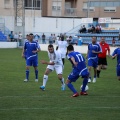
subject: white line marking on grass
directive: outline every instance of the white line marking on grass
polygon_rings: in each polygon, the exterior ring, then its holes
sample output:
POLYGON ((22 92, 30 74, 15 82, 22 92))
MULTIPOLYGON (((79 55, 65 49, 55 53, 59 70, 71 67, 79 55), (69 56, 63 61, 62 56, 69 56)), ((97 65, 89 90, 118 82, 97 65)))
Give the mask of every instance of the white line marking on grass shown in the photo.
MULTIPOLYGON (((45 95, 41 95, 39 96, 0 96, 0 98, 59 98, 59 96, 52 96, 52 97, 48 95, 43 96, 45 95)), ((87 97, 98 98, 120 98, 120 96, 89 96, 89 95, 85 97, 89 98, 87 97)), ((69 95, 67 96, 62 96, 62 97, 66 97, 64 98, 69 97, 69 95)), ((82 95, 81 97, 83 97, 82 95)), ((61 96, 60 96, 60 97, 61 97, 61 96)))
MULTIPOLYGON (((48 108, 49 107, 45 107, 43 108, 7 108, 9 109, 6 108, 0 109, 0 111, 5 111, 18 110, 50 110, 48 109, 52 110, 50 109, 55 110, 59 110, 57 109, 62 110, 71 109, 71 107, 63 107, 65 108, 61 107, 63 108, 54 107, 48 108)), ((120 107, 72 107, 72 109, 120 109, 120 107)))

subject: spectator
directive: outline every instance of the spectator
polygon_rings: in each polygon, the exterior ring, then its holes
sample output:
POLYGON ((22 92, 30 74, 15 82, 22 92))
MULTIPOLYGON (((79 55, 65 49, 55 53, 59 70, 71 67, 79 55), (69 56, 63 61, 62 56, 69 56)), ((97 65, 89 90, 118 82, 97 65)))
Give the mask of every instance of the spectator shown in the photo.
POLYGON ((56 37, 54 33, 53 35, 53 43, 55 43, 56 39, 56 37))
POLYGON ((115 47, 115 40, 116 42, 115 37, 113 37, 112 42, 112 46, 115 47))
POLYGON ((82 27, 81 25, 81 29, 78 31, 81 33, 86 33, 86 28, 84 24, 82 27))
POLYGON ((68 42, 69 45, 72 40, 72 36, 69 36, 69 38, 67 42, 68 42))
POLYGON ((53 44, 53 34, 51 34, 51 36, 49 38, 49 44, 53 44))
POLYGON ((22 33, 20 31, 18 36, 19 46, 23 45, 22 44, 22 33))
POLYGON ((92 29, 92 25, 90 25, 90 27, 88 29, 88 33, 92 33, 93 32, 92 29))
POLYGON ((18 40, 18 34, 16 32, 14 36, 14 41, 17 42, 18 40))
POLYGON ((100 33, 101 31, 101 29, 99 25, 96 25, 95 31, 96 33, 100 33))
POLYGON ((9 38, 12 43, 14 40, 14 35, 12 30, 10 34, 9 33, 9 38))
POLYGON ((82 37, 78 36, 78 40, 80 40, 83 45, 83 41, 82 37))
POLYGON ((45 34, 43 32, 42 39, 42 44, 46 44, 45 38, 46 38, 45 34))
POLYGON ((37 33, 34 37, 34 39, 37 43, 40 37, 37 33))

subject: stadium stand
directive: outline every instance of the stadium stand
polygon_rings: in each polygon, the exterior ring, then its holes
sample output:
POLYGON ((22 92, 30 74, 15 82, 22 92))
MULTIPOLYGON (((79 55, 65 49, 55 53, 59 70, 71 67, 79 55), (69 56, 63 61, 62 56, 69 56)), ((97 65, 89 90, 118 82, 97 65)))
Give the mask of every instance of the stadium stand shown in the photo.
POLYGON ((80 33, 75 35, 78 36, 82 37, 83 43, 83 44, 87 44, 91 43, 91 37, 96 36, 97 37, 97 41, 99 42, 101 38, 101 37, 105 37, 106 41, 109 45, 112 45, 112 41, 113 37, 115 38, 116 42, 115 43, 116 45, 120 44, 119 37, 119 30, 102 30, 102 32, 98 34, 96 33, 80 33))
POLYGON ((7 41, 7 37, 0 31, 0 42, 6 42, 7 41))

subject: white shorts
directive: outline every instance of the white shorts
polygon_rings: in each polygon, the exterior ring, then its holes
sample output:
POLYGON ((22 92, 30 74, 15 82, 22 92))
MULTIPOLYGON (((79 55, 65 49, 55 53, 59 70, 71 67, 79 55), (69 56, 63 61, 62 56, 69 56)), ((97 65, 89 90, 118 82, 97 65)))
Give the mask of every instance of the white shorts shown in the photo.
POLYGON ((58 74, 62 74, 63 72, 63 66, 61 65, 54 65, 56 66, 52 65, 48 65, 47 68, 53 71, 55 70, 57 74, 58 76, 58 74))
POLYGON ((61 53, 61 57, 64 58, 66 58, 66 53, 61 53))

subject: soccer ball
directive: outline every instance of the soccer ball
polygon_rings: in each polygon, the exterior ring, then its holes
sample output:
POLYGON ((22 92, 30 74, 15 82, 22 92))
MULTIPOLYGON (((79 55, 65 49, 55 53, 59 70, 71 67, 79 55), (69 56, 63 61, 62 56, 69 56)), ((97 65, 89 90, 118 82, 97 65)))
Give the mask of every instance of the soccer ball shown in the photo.
MULTIPOLYGON (((89 88, 87 84, 85 90, 86 92, 89 88)), ((82 86, 84 85, 81 85, 80 88, 80 90, 82 90, 82 86)))

